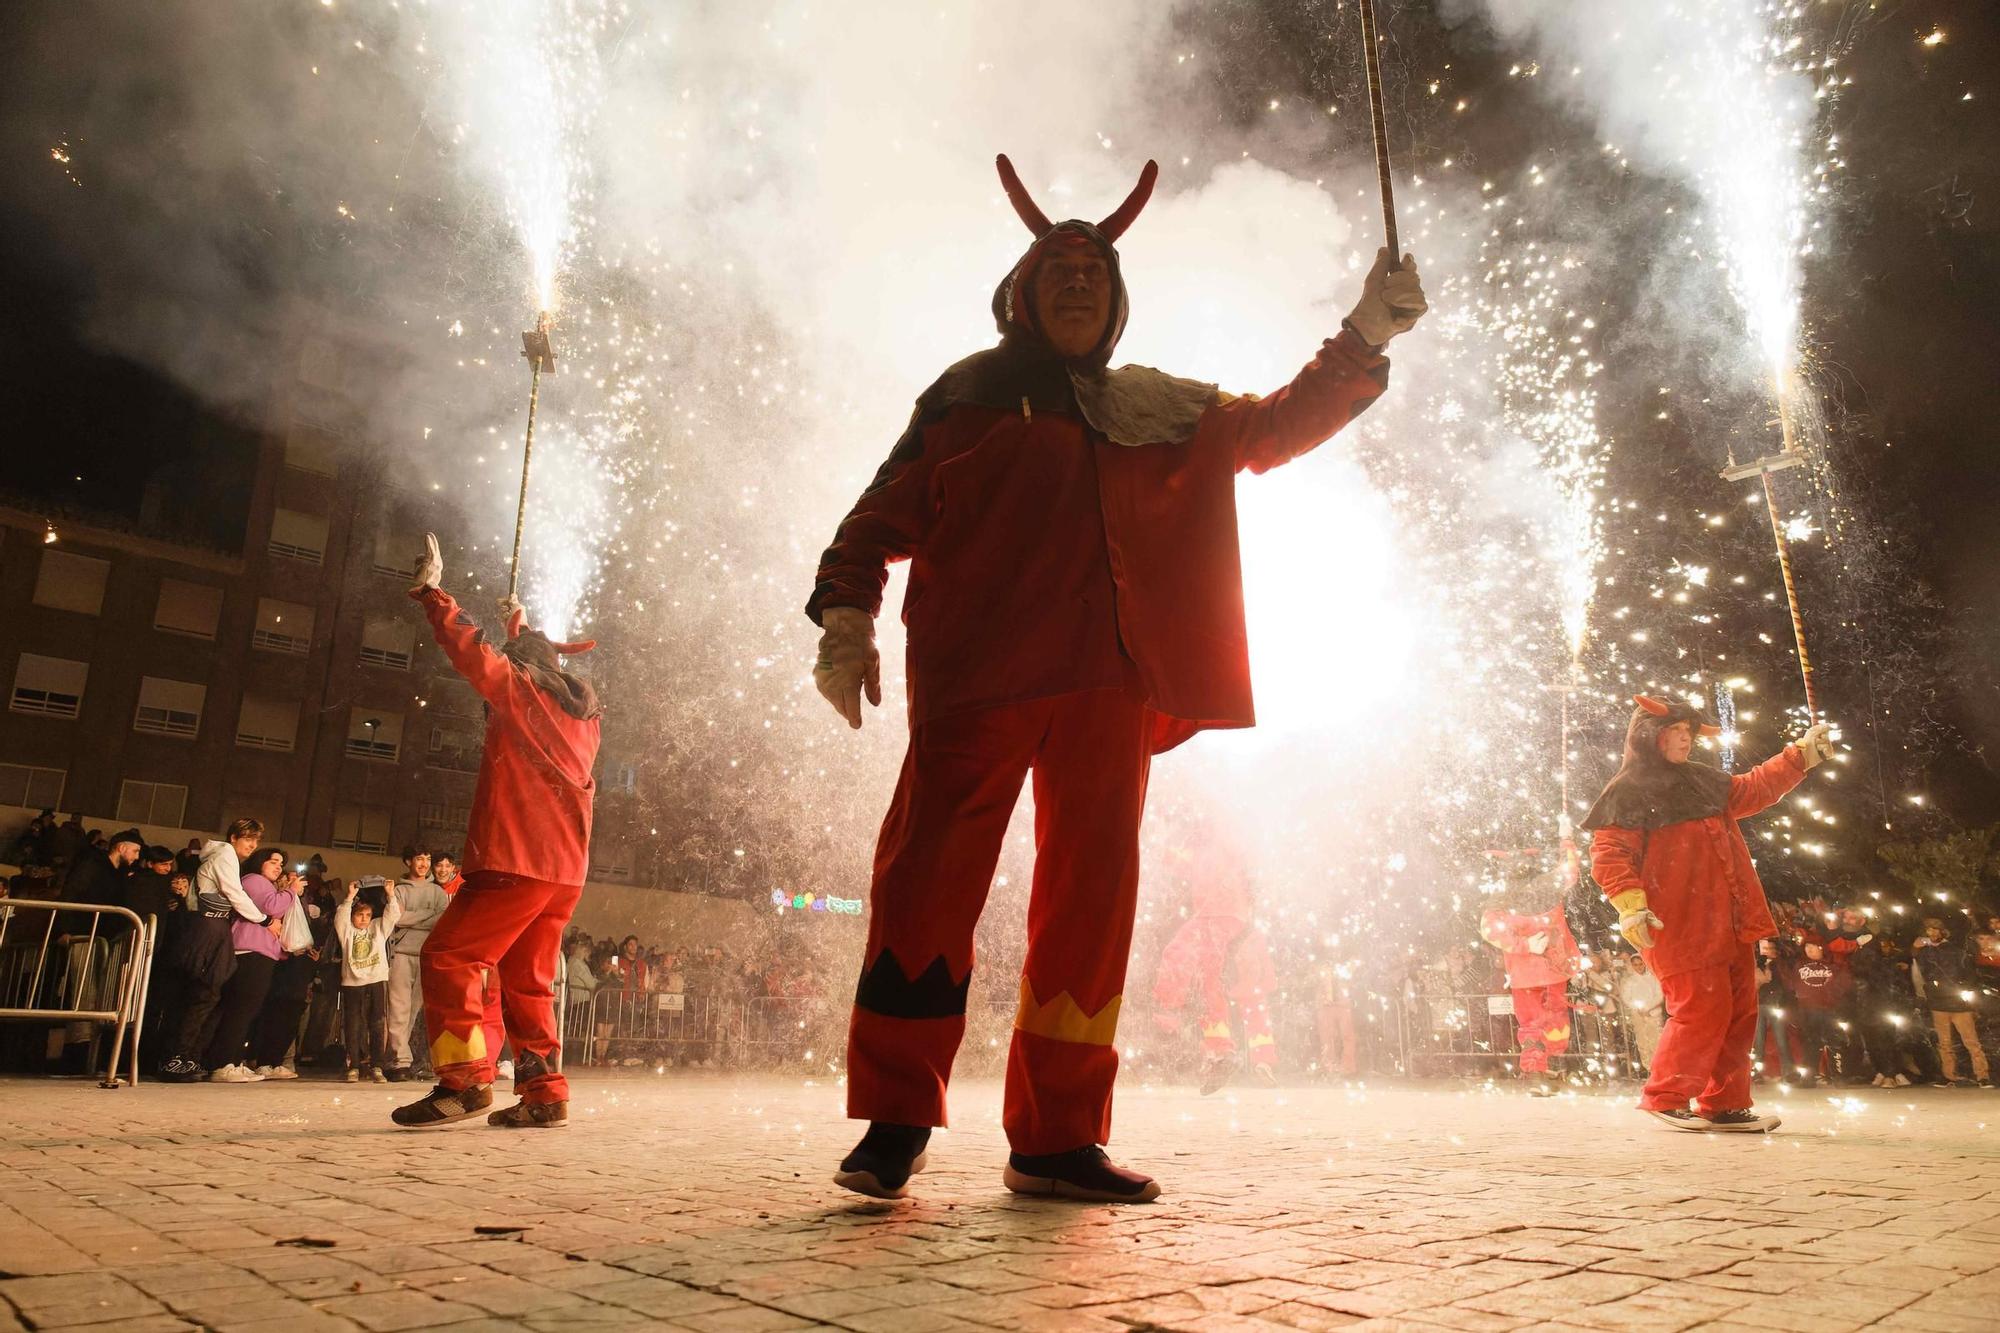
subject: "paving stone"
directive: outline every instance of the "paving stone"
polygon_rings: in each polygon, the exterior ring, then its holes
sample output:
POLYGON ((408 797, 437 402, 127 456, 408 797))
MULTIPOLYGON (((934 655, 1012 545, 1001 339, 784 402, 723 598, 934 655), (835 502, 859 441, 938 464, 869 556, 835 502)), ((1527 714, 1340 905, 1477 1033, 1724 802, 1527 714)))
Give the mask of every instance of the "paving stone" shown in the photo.
POLYGON ((1164 1199, 1132 1209, 1017 1198, 1001 1190, 997 1085, 972 1079, 953 1090, 956 1129, 938 1136, 915 1199, 882 1204, 839 1193, 825 1175, 850 1140, 837 1086, 775 1077, 633 1077, 584 1072, 574 1080, 575 1129, 565 1136, 379 1135, 394 1094, 306 1080, 226 1101, 206 1089, 152 1085, 109 1103, 55 1083, 0 1079, 0 1122, 36 1126, 0 1150, 0 1333, 24 1326, 247 1329, 263 1333, 525 1328, 544 1333, 666 1326, 712 1333, 822 1327, 902 1333, 1019 1329, 1032 1333, 1366 1329, 1773 1330, 1824 1333, 1863 1325, 1941 1333, 2000 1326, 2000 1165, 1984 1144, 1987 1101, 1915 1090, 1861 1114, 1806 1100, 1783 1109, 1788 1130, 1768 1141, 1725 1143, 1652 1131, 1621 1095, 1535 1100, 1437 1085, 1371 1088, 1364 1095, 1283 1088, 1202 1100, 1183 1088, 1129 1087, 1120 1094, 1118 1156, 1162 1175, 1164 1199), (363 1191, 324 1157, 331 1140, 364 1143, 376 1184, 363 1191), (521 1227, 501 1237, 475 1235, 478 1224, 521 1227), (279 1243, 300 1236, 333 1242, 327 1249, 279 1243))

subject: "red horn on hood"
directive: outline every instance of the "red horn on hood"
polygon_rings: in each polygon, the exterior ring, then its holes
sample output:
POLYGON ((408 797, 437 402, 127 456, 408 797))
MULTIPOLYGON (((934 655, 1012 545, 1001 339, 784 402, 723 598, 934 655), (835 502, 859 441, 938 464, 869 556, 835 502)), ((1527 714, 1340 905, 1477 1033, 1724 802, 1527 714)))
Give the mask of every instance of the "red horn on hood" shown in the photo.
POLYGON ((1634 695, 1634 703, 1641 709, 1654 716, 1666 716, 1670 711, 1670 706, 1665 702, 1648 696, 1634 695))
POLYGON ((996 166, 1006 193, 1015 210, 1028 229, 1039 239, 1053 229, 1053 224, 1032 199, 1006 154, 996 156, 996 166))
POLYGON ((557 653, 564 655, 570 655, 589 651, 595 648, 596 640, 583 640, 574 642, 552 642, 552 646, 557 653))
POLYGON ((518 605, 508 613, 506 621, 507 636, 510 640, 519 637, 525 627, 525 610, 518 605))
POLYGON ((1133 190, 1118 208, 1099 223, 1099 230, 1114 242, 1125 232, 1149 200, 1158 175, 1157 161, 1149 160, 1145 165, 1133 190))

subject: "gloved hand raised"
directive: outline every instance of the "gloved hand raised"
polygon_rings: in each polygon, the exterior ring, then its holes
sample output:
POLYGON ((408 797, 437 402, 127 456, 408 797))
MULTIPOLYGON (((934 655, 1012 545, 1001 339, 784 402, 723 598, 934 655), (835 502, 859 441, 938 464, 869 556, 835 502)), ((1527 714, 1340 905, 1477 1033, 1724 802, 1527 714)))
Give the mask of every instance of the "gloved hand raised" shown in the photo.
POLYGON ((417 581, 410 591, 426 588, 435 589, 440 586, 442 571, 441 551, 435 534, 426 532, 425 537, 425 547, 417 559, 415 573, 417 581))
POLYGON ((822 613, 823 632, 814 671, 815 685, 854 730, 863 726, 861 699, 864 689, 870 705, 881 705, 880 661, 874 638, 874 619, 860 608, 828 607, 822 613))
POLYGON ((1653 949, 1665 923, 1650 911, 1644 891, 1633 889, 1617 895, 1611 899, 1613 906, 1620 911, 1617 930, 1635 950, 1643 951, 1653 949))
POLYGON ((1809 771, 1818 764, 1831 756, 1834 752, 1829 725, 1825 723, 1816 723, 1808 729, 1796 744, 1799 750, 1804 768, 1809 771))
POLYGON ((1428 309, 1413 255, 1405 254, 1401 267, 1392 272, 1389 268, 1390 257, 1386 247, 1379 250, 1374 263, 1365 279, 1362 295, 1346 321, 1364 341, 1377 348, 1383 347, 1394 337, 1409 330, 1428 309))

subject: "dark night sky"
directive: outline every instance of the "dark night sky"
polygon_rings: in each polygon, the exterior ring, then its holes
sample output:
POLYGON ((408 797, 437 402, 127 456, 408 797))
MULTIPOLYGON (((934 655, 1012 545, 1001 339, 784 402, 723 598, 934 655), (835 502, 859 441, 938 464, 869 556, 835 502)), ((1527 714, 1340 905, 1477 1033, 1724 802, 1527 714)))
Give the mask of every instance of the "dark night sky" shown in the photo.
MULTIPOLYGON (((1808 271, 1808 310, 1835 410, 1835 465, 1894 575, 1847 587, 1849 610, 1888 637, 1921 645, 1930 669, 1924 683, 1904 682, 1902 704, 1938 743, 1923 786, 1965 822, 2000 821, 2000 779, 1985 754, 2000 746, 2000 523, 2000 469, 1993 465, 1993 366, 2000 343, 2000 232, 1993 212, 2000 190, 2000 13, 1991 5, 1910 2, 1877 5, 1847 60, 1857 86, 1836 112, 1850 169, 1828 213, 1830 252, 1808 271), (1950 40, 1927 50, 1917 39, 1936 25, 1950 40)), ((129 273, 103 256, 133 253, 129 232, 149 226, 145 202, 127 199, 119 210, 74 208, 73 186, 49 152, 80 124, 104 124, 101 94, 86 70, 7 69, 0 90, 0 289, 14 334, 0 404, 11 430, 4 487, 137 516, 146 478, 163 470, 198 470, 247 448, 246 425, 156 370, 102 350, 86 330, 119 316, 129 273)), ((1537 101, 1476 23, 1442 21, 1428 4, 1393 8, 1394 82, 1452 63, 1460 92, 1480 101, 1481 115, 1452 120, 1412 112, 1394 130, 1416 144, 1416 163, 1451 154, 1500 172, 1556 144, 1590 143, 1591 131, 1537 101)), ((1220 78, 1240 78, 1247 119, 1275 86, 1348 102, 1358 94, 1349 68, 1300 54, 1321 49, 1327 5, 1318 0, 1208 5, 1185 21, 1228 54, 1220 78)), ((1675 456, 1674 423, 1658 427, 1641 395, 1651 379, 1635 348, 1612 342, 1605 423, 1620 445, 1612 464, 1613 489, 1674 503, 1676 485, 1709 486, 1660 463, 1675 456)), ((293 244, 271 199, 246 197, 239 280, 282 284, 293 244)), ((0 9, 0 51, 21 52, 40 26, 76 22, 75 6, 25 2, 0 9)), ((1829 686, 1858 691, 1859 675, 1832 665, 1829 686)), ((94 154, 145 148, 138 124, 131 145, 92 144, 94 154)), ((199 535, 226 544, 232 519, 199 535)))

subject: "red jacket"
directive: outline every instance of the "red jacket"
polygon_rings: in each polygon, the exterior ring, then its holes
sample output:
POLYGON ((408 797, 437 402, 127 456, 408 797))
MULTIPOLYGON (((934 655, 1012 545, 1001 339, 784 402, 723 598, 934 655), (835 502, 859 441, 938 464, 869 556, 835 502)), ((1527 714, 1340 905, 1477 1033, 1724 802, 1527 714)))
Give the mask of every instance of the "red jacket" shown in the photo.
POLYGON ((1581 957, 1560 905, 1547 912, 1532 915, 1490 910, 1481 916, 1480 936, 1503 953, 1507 985, 1511 990, 1565 984, 1580 970, 1581 957), (1536 934, 1546 935, 1546 947, 1540 954, 1532 950, 1529 943, 1536 934))
POLYGON ((1591 871, 1607 899, 1637 888, 1645 892, 1650 910, 1664 923, 1646 960, 1657 976, 1666 977, 1733 960, 1745 945, 1774 935, 1777 929, 1736 820, 1760 813, 1800 783, 1805 771, 1796 746, 1790 746, 1748 773, 1733 776, 1725 812, 1648 831, 1609 826, 1596 830, 1591 843, 1591 871))
POLYGON ((488 707, 483 753, 461 861, 463 872, 495 871, 566 885, 583 885, 588 873, 588 850, 595 786, 592 772, 599 745, 599 721, 575 719, 493 647, 450 595, 438 589, 418 589, 410 595, 422 604, 437 641, 456 670, 480 693, 488 707))
POLYGON ((1263 472, 1310 451, 1385 391, 1388 362, 1349 331, 1328 341, 1292 383, 1268 398, 1219 396, 1186 443, 1128 447, 1110 444, 1069 414, 956 405, 922 430, 920 449, 898 450, 842 523, 821 564, 811 613, 842 605, 878 614, 889 562, 912 560, 906 603, 910 726, 971 709, 1136 682, 1163 723, 1155 748, 1166 749, 1204 728, 1254 724, 1233 481, 1238 471, 1263 472))

